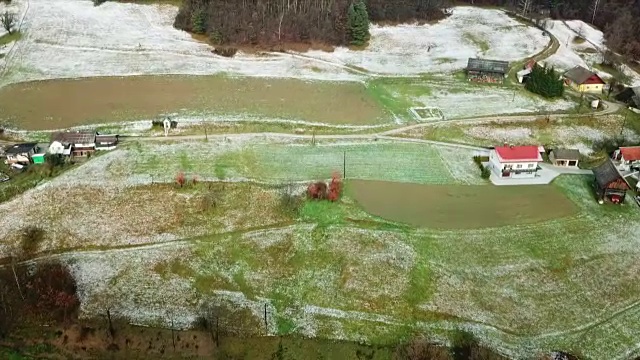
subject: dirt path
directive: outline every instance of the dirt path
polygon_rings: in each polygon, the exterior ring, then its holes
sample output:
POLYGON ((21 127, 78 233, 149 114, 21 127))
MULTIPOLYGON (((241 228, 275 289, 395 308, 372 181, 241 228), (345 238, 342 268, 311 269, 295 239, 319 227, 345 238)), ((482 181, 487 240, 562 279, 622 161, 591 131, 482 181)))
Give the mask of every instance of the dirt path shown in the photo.
MULTIPOLYGON (((486 151, 489 149, 483 147, 437 141, 398 137, 393 135, 401 134, 407 131, 430 126, 444 122, 449 123, 455 123, 462 122, 467 123, 493 121, 509 122, 526 121, 532 121, 539 117, 539 115, 518 115, 514 116, 494 116, 452 120, 443 120, 409 125, 394 129, 377 133, 345 135, 312 135, 277 133, 253 133, 202 135, 181 135, 138 137, 123 137, 122 140, 127 141, 182 141, 215 140, 221 141, 237 138, 294 139, 309 140, 313 139, 322 140, 375 140, 380 139, 396 141, 416 142, 441 146, 446 146, 481 151, 486 151)), ((611 114, 620 110, 621 106, 611 102, 603 101, 606 107, 604 110, 593 114, 593 116, 602 116, 611 114)), ((573 117, 584 116, 580 114, 551 114, 550 119, 555 120, 566 117, 573 117)))

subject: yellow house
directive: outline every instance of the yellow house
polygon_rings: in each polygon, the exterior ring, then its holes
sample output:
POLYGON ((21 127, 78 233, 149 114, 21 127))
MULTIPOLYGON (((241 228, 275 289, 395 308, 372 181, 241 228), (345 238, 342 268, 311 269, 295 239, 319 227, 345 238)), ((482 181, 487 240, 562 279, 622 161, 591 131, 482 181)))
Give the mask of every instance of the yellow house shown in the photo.
POLYGON ((604 88, 605 82, 597 74, 586 69, 580 66, 577 66, 567 71, 564 75, 565 83, 574 90, 583 93, 602 93, 604 88))

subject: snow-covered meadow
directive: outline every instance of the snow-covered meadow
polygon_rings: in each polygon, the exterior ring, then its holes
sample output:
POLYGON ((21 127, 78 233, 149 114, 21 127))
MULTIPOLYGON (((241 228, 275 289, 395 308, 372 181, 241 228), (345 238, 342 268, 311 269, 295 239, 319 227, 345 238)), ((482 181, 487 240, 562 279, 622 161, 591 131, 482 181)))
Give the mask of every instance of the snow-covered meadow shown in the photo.
MULTIPOLYGON (((563 21, 559 20, 546 20, 545 28, 559 41, 559 47, 555 54, 552 55, 540 63, 552 65, 558 70, 565 71, 577 66, 581 66, 596 72, 600 76, 604 79, 608 79, 613 76, 592 66, 602 63, 604 53, 607 49, 603 32, 582 21, 578 20, 563 21)), ((640 74, 623 64, 620 69, 629 79, 629 85, 636 86, 640 86, 640 74)))
POLYGON ((362 52, 339 47, 333 52, 313 51, 287 54, 275 53, 253 55, 240 52, 232 60, 211 54, 211 48, 172 26, 178 8, 170 5, 143 5, 128 3, 108 2, 96 7, 90 0, 29 0, 27 9, 27 0, 14 0, 15 6, 26 10, 22 31, 25 35, 11 54, 7 75, 2 83, 55 78, 152 74, 206 74, 223 73, 251 76, 288 77, 334 80, 360 80, 370 72, 391 75, 411 75, 457 71, 464 68, 468 58, 477 56, 508 60, 519 60, 541 51, 550 40, 539 30, 522 24, 512 19, 502 11, 469 7, 456 7, 449 18, 432 25, 373 26, 371 44, 362 52))
POLYGON ((483 121, 441 123, 407 131, 404 136, 440 141, 449 141, 486 146, 492 146, 496 144, 507 143, 522 145, 534 144, 538 145, 559 146, 578 149, 581 153, 588 155, 593 152, 592 145, 596 142, 609 138, 622 136, 631 143, 640 141, 640 136, 634 131, 628 128, 624 128, 624 117, 617 115, 600 116, 596 119, 587 117, 582 118, 578 117, 561 119, 555 119, 547 123, 543 116, 539 118, 533 117, 516 121, 500 121, 495 119, 483 121))
POLYGON ((432 25, 426 25, 372 26, 370 43, 365 50, 350 50, 341 46, 331 53, 319 51, 310 51, 304 55, 365 69, 374 73, 400 75, 411 75, 423 73, 449 73, 466 68, 468 58, 477 57, 510 61, 520 60, 542 51, 550 41, 539 29, 521 24, 500 10, 471 7, 455 7, 451 16, 432 25))

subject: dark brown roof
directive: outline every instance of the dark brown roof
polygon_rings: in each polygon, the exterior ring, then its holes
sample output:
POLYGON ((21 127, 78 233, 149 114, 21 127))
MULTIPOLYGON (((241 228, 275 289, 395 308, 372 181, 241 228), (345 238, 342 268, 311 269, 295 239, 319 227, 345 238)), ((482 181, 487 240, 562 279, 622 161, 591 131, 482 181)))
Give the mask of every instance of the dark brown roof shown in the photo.
POLYGON ((467 70, 476 71, 492 72, 506 74, 508 70, 509 63, 505 61, 492 60, 473 58, 469 58, 468 61, 467 70))
POLYGON ((22 143, 20 144, 16 144, 6 148, 5 153, 10 155, 15 154, 21 154, 30 152, 32 150, 37 147, 37 143, 22 143))
POLYGON ((565 72, 564 77, 571 80, 575 83, 578 84, 583 84, 587 79, 596 74, 580 66, 577 66, 565 72))
POLYGON ((593 169, 594 174, 597 182, 600 188, 604 188, 611 183, 620 180, 624 181, 629 190, 631 188, 627 182, 618 170, 614 164, 611 159, 607 159, 604 163, 593 169))
POLYGON ((559 149, 554 149, 553 152, 555 159, 566 160, 579 160, 580 158, 580 154, 578 150, 574 149, 569 149, 557 148, 559 149))
POLYGON ((95 139, 96 133, 91 131, 77 131, 75 132, 63 132, 53 133, 51 137, 51 141, 57 141, 62 143, 75 144, 81 144, 94 143, 95 139))
POLYGON ((118 135, 96 135, 96 137, 95 139, 96 143, 116 143, 118 140, 118 135))

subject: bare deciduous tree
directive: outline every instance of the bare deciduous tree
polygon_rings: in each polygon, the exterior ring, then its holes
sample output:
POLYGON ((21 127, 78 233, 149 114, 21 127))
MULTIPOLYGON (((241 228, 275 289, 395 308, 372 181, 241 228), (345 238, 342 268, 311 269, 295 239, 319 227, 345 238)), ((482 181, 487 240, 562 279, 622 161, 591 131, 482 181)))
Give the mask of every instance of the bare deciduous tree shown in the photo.
POLYGON ((8 11, 5 11, 0 18, 0 21, 5 30, 10 34, 12 34, 13 33, 13 29, 16 23, 16 18, 15 14, 8 11))

